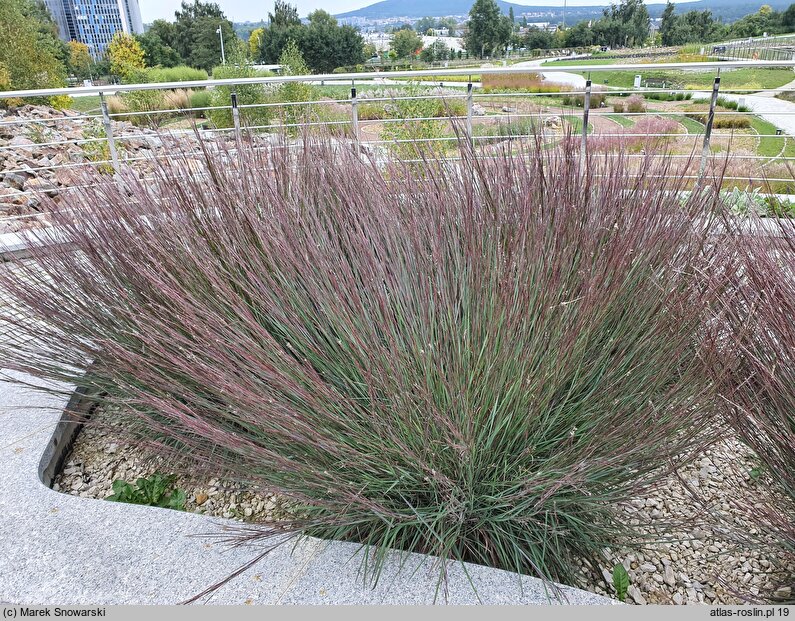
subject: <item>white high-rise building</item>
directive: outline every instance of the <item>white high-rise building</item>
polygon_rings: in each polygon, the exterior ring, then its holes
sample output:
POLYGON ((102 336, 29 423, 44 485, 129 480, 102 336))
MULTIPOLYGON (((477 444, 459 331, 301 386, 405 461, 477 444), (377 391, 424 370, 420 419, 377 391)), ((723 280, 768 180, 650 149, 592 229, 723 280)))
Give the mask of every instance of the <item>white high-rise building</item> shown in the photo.
POLYGON ((73 40, 87 44, 90 52, 94 58, 101 58, 115 33, 121 31, 130 34, 140 34, 144 32, 138 0, 44 0, 58 26, 61 38, 66 41, 73 40))

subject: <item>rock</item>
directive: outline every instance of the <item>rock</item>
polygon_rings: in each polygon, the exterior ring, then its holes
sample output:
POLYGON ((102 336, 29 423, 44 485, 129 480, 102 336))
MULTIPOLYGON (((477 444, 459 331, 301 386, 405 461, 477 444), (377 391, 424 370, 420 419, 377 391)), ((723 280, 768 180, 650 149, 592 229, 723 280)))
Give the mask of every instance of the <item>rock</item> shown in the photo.
POLYGON ((648 573, 656 572, 657 568, 656 567, 653 563, 645 563, 640 566, 641 571, 648 573))
POLYGON ((8 185, 19 190, 23 189, 26 181, 28 180, 28 174, 20 172, 6 172, 2 180, 8 185))
POLYGON ((676 581, 672 565, 669 564, 665 566, 663 577, 665 584, 666 584, 672 587, 676 585, 676 581))
POLYGON ((789 600, 792 595, 792 587, 788 586, 778 588, 774 593, 774 596, 779 599, 789 600))
POLYGON ((195 499, 196 505, 200 506, 206 503, 209 497, 207 493, 203 492, 198 492, 195 497, 195 499))
POLYGON ((28 192, 34 192, 47 194, 47 195, 52 197, 56 196, 59 192, 58 188, 51 182, 40 177, 35 177, 26 181, 24 185, 24 190, 28 192))
POLYGON ((674 604, 681 605, 684 603, 683 597, 681 593, 677 592, 672 596, 672 600, 674 604))
POLYGON ((645 599, 636 585, 633 584, 628 587, 627 593, 637 604, 642 605, 646 605, 646 601, 645 599))
MULTIPOLYGON (((562 121, 560 116, 552 116, 547 118, 544 122, 545 126, 555 129, 558 129, 562 127, 562 121)), ((639 501, 642 502, 644 501, 639 501)))
POLYGON ((29 139, 22 136, 16 136, 9 141, 8 146, 18 148, 16 149, 27 151, 32 151, 36 143, 29 139))

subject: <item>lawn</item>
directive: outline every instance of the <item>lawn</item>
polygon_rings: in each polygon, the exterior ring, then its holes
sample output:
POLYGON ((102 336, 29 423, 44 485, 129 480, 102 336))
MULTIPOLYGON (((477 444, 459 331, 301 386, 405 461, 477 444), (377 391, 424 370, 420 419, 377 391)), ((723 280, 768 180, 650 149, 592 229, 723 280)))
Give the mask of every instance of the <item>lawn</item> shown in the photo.
POLYGON ((85 113, 94 112, 98 112, 100 109, 100 99, 98 95, 92 95, 90 96, 72 97, 72 102, 70 106, 70 109, 85 113))
POLYGON ((390 78, 392 79, 411 82, 411 81, 430 82, 460 82, 465 84, 471 81, 476 82, 480 81, 480 75, 474 73, 470 75, 429 75, 405 78, 390 78))
POLYGON ((630 127, 634 125, 635 121, 625 116, 617 114, 606 114, 605 117, 610 119, 621 125, 623 127, 630 127))
MULTIPOLYGON (((721 74, 721 88, 726 89, 751 89, 756 90, 778 88, 792 81, 795 76, 790 69, 747 68, 732 70, 724 70, 721 74)), ((715 71, 684 72, 678 71, 656 71, 640 71, 644 80, 651 79, 662 81, 672 88, 707 89, 712 86, 715 76, 715 71)), ((634 84, 634 77, 639 71, 621 70, 623 71, 600 71, 596 72, 580 71, 573 72, 586 77, 590 76, 594 83, 623 88, 632 88, 634 84)), ((584 66, 602 64, 607 63, 564 61, 572 63, 565 66, 584 66)))
POLYGON ((776 157, 780 154, 785 157, 795 157, 795 140, 784 137, 769 136, 775 134, 777 129, 773 124, 758 117, 751 117, 751 126, 754 131, 761 135, 768 135, 759 138, 759 144, 757 148, 758 154, 765 157, 776 157))
POLYGON ((705 126, 701 123, 697 121, 683 115, 681 116, 670 116, 670 118, 676 121, 682 125, 686 128, 689 134, 700 134, 704 132, 705 126))

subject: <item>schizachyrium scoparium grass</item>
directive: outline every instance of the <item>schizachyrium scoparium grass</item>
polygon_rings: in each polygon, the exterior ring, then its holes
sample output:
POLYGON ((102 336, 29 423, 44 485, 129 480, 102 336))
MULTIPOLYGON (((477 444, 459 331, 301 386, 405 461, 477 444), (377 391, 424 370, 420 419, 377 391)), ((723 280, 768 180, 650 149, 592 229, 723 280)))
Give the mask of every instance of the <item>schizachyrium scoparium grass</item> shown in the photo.
MULTIPOLYGON (((125 175, 122 185, 101 176, 69 196, 69 210, 53 213, 61 243, 37 250, 33 260, 5 273, 0 284, 17 313, 4 312, 11 332, 0 353, 17 370, 90 388, 107 404, 133 413, 130 435, 189 472, 204 471, 281 494, 296 506, 295 516, 275 528, 370 544, 376 569, 390 547, 480 563, 559 580, 572 579, 576 558, 597 556, 603 546, 632 538, 631 526, 617 516, 615 504, 641 492, 710 441, 713 397, 700 330, 714 294, 706 277, 713 261, 705 239, 713 198, 696 192, 683 204, 677 194, 682 182, 671 165, 648 158, 629 167, 621 157, 591 158, 583 171, 573 148, 475 158, 464 144, 460 162, 414 165, 368 161, 344 147, 313 138, 299 149, 247 147, 234 154, 205 144, 200 157, 177 151, 157 164, 147 182, 125 175)), ((269 537, 273 531, 265 526, 239 534, 245 540, 269 537)))
POLYGON ((766 472, 792 501, 788 506, 777 504, 744 507, 762 524, 774 530, 795 565, 795 323, 795 233, 791 221, 766 219, 766 223, 753 216, 735 226, 731 240, 733 268, 721 272, 730 282, 725 289, 725 313, 716 324, 725 327, 720 334, 721 359, 731 370, 723 373, 722 397, 728 405, 729 422, 760 459, 766 472))

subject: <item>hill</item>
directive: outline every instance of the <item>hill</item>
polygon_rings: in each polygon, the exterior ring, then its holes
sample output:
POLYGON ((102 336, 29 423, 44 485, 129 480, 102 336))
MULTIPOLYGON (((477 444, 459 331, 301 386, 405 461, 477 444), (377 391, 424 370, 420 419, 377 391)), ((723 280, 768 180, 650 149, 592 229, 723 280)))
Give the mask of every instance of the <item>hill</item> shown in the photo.
MULTIPOLYGON (((410 18, 456 16, 464 16, 468 14, 473 0, 382 0, 366 7, 336 15, 339 19, 352 18, 385 19, 403 17, 410 18)), ((677 2, 677 12, 685 12, 691 10, 711 10, 714 16, 722 18, 726 22, 731 22, 747 14, 756 12, 762 4, 767 4, 777 10, 786 9, 793 0, 698 0, 693 2, 677 2)), ((561 6, 524 5, 501 0, 497 0, 502 11, 507 14, 511 6, 517 18, 526 15, 529 21, 546 21, 555 22, 563 19, 563 10, 561 6)), ((607 5, 601 6, 569 6, 566 10, 566 23, 571 24, 581 20, 598 18, 607 5)), ((665 5, 664 3, 647 4, 651 17, 659 17, 665 5)))

